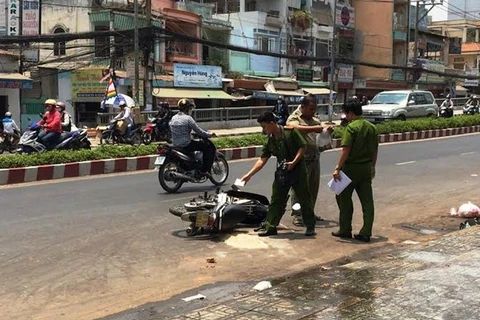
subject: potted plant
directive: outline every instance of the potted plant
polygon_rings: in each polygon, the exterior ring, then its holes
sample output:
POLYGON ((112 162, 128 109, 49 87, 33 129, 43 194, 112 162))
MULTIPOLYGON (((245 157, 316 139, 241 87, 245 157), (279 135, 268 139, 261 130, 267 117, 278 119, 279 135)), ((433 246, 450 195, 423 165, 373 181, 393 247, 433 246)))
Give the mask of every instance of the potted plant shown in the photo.
POLYGON ((313 20, 312 16, 307 12, 302 10, 296 10, 290 17, 290 19, 292 26, 296 26, 304 30, 311 27, 313 20))

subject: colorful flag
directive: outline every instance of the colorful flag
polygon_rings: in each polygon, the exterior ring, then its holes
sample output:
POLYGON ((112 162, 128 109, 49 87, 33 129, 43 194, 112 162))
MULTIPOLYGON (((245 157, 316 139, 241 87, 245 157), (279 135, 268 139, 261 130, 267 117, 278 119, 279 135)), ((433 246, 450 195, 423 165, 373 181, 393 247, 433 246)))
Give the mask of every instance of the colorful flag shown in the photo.
POLYGON ((106 100, 116 97, 117 95, 116 87, 112 77, 110 77, 108 82, 106 90, 104 99, 101 107, 104 109, 106 106, 106 100))

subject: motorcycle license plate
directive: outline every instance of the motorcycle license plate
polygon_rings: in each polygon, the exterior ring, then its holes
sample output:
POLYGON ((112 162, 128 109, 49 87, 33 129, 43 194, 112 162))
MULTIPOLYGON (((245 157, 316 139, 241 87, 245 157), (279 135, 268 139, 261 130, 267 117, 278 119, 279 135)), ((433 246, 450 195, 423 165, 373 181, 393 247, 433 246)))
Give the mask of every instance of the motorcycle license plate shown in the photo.
POLYGON ((206 227, 208 226, 209 218, 210 215, 209 212, 202 211, 198 211, 196 216, 195 225, 197 227, 206 227))
POLYGON ((165 162, 165 157, 163 156, 159 156, 155 161, 154 165, 156 166, 160 166, 164 164, 163 163, 165 162))

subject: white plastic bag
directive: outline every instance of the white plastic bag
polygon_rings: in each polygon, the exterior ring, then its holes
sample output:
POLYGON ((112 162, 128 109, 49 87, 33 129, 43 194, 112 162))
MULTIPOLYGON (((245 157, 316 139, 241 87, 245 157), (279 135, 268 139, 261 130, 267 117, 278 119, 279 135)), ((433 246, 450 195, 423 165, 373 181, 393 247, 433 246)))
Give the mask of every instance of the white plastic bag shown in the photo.
POLYGON ((316 142, 318 147, 320 151, 328 150, 333 148, 333 142, 331 133, 327 130, 325 130, 318 134, 317 135, 316 142))
POLYGON ((465 217, 467 218, 476 217, 480 216, 480 208, 474 204, 469 201, 470 202, 462 204, 459 208, 455 213, 455 210, 451 210, 450 214, 456 216, 465 217))

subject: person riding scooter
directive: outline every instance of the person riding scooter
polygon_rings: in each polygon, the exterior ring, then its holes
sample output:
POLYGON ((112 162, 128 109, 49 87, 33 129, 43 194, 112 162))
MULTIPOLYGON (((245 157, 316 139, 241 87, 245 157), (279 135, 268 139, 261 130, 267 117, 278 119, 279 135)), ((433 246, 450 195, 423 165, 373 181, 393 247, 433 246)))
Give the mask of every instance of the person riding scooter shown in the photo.
POLYGON ((479 104, 478 97, 476 96, 472 96, 472 98, 468 100, 463 109, 464 114, 473 113, 478 113, 479 111, 479 104))
POLYGON ((168 129, 169 123, 173 116, 173 113, 170 108, 169 103, 165 102, 161 102, 159 105, 159 109, 157 113, 154 117, 159 120, 158 121, 158 131, 163 132, 168 129))
POLYGON ((62 130, 64 132, 69 132, 78 131, 78 129, 73 123, 71 115, 66 111, 66 107, 64 102, 58 101, 57 102, 56 107, 57 111, 61 114, 62 130))
POLYGON ((10 112, 5 112, 5 117, 2 121, 3 129, 3 133, 7 139, 8 138, 12 138, 11 143, 13 146, 17 146, 16 145, 20 139, 20 135, 19 135, 21 131, 15 122, 12 118, 12 113, 10 112))
POLYGON ((135 121, 133 121, 131 109, 127 106, 126 102, 122 100, 121 102, 120 100, 119 107, 121 108, 121 112, 112 120, 117 121, 122 121, 122 123, 118 126, 117 127, 120 133, 128 138, 129 138, 132 129, 133 123, 135 121))
POLYGON ((39 134, 37 140, 45 146, 47 150, 52 150, 60 139, 62 130, 61 115, 56 109, 56 101, 53 99, 47 99, 45 102, 46 111, 42 119, 38 123, 43 129, 39 134))
POLYGON ((440 111, 441 113, 443 108, 444 109, 446 110, 446 117, 453 117, 454 113, 453 107, 453 103, 451 99, 450 95, 447 95, 445 100, 442 103, 440 107, 440 111))

